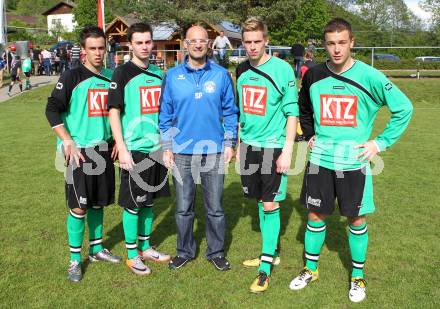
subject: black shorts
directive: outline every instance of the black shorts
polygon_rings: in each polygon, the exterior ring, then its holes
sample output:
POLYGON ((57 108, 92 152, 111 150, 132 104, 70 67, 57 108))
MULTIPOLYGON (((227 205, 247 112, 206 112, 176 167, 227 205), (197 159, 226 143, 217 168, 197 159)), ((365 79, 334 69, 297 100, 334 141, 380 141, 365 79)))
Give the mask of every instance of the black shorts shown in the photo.
POLYGON ((24 75, 28 78, 31 76, 31 72, 24 72, 24 75))
POLYGON ((119 169, 120 173, 120 188, 118 202, 121 207, 132 209, 137 208, 152 207, 154 198, 171 196, 170 195, 167 171, 164 165, 157 162, 163 157, 160 151, 153 154, 148 154, 137 151, 133 151, 131 152, 133 160, 136 165, 133 171, 130 171, 119 169))
POLYGON ((99 150, 99 146, 88 148, 82 148, 81 152, 85 158, 85 162, 81 162, 78 168, 75 163, 67 166, 65 190, 67 203, 69 208, 80 208, 85 209, 97 206, 107 206, 114 203, 115 189, 115 176, 114 163, 111 157, 111 146, 108 151, 99 150))
POLYGON ((354 217, 373 212, 374 208, 371 174, 367 175, 366 168, 356 170, 344 171, 338 171, 332 170, 313 164, 309 162, 306 167, 301 194, 301 201, 306 208, 314 212, 321 214, 328 215, 332 214, 335 208, 335 199, 337 199, 341 215, 350 217, 354 217))
POLYGON ((11 74, 11 80, 12 82, 19 81, 20 81, 20 76, 16 74, 11 74))
POLYGON ((243 191, 245 196, 249 198, 254 198, 266 202, 281 201, 285 199, 287 187, 287 174, 280 174, 276 172, 276 162, 281 153, 282 149, 280 148, 262 148, 251 146, 242 142, 240 144, 240 172, 243 191))

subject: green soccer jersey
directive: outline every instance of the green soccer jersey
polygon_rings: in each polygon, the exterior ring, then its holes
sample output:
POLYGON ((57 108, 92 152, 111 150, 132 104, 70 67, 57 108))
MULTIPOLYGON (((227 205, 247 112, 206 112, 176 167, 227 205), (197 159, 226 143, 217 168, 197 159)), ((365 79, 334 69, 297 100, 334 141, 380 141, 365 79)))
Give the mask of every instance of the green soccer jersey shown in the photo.
POLYGON ((281 148, 285 145, 287 116, 298 116, 299 112, 298 103, 298 94, 296 86, 294 71, 288 63, 276 57, 271 57, 264 64, 254 67, 247 61, 239 65, 236 70, 238 99, 240 110, 240 139, 247 144, 258 147, 271 148, 281 148))
POLYGON ((310 154, 311 163, 333 170, 348 170, 359 169, 364 165, 355 157, 363 149, 355 149, 354 146, 366 142, 370 137, 377 112, 383 106, 387 106, 392 114, 389 123, 383 132, 374 139, 379 150, 383 151, 397 141, 408 125, 412 114, 412 105, 409 99, 388 79, 380 72, 372 67, 360 61, 355 61, 351 68, 340 74, 333 73, 326 64, 321 64, 309 70, 304 77, 299 99, 301 112, 300 121, 305 137, 309 138, 315 135, 315 142, 310 154))
POLYGON ((109 92, 109 108, 118 108, 121 112, 121 123, 123 138, 128 150, 149 153, 156 151, 160 148, 160 137, 158 125, 159 105, 159 100, 161 92, 161 85, 163 77, 162 71, 155 65, 149 64, 148 69, 143 69, 130 61, 115 70, 109 92))
MULTIPOLYGON (((65 71, 60 78, 48 100, 46 111, 47 117, 52 128, 63 124, 75 142, 80 147, 93 147, 104 142, 112 142, 112 136, 108 116, 107 103, 108 89, 110 85, 112 71, 107 69, 103 69, 100 74, 95 74, 82 65, 77 68, 65 71)), ((61 141, 59 138, 57 142, 59 148, 61 145, 61 141)))
POLYGON ((31 71, 32 63, 30 58, 25 58, 22 62, 22 69, 24 73, 27 73, 31 71))

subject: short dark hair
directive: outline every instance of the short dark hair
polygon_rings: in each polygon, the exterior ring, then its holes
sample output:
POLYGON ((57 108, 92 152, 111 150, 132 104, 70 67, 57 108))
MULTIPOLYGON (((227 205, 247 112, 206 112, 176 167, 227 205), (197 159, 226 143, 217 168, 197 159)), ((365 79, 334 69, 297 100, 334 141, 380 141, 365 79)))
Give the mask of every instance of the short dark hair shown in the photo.
POLYGON ((100 27, 96 26, 87 26, 81 31, 80 36, 80 44, 84 49, 85 47, 85 43, 87 38, 100 38, 100 37, 104 38, 105 41, 106 39, 104 32, 100 27))
POLYGON ((143 22, 139 22, 132 25, 128 28, 127 34, 127 38, 129 42, 131 42, 133 34, 137 32, 138 33, 142 33, 149 32, 151 36, 152 37, 153 37, 153 33, 152 28, 148 23, 143 22))
POLYGON ((325 40, 325 35, 326 33, 339 32, 346 30, 350 33, 349 34, 350 39, 353 38, 352 30, 351 25, 349 22, 342 18, 337 17, 328 22, 324 28, 324 38, 325 40))

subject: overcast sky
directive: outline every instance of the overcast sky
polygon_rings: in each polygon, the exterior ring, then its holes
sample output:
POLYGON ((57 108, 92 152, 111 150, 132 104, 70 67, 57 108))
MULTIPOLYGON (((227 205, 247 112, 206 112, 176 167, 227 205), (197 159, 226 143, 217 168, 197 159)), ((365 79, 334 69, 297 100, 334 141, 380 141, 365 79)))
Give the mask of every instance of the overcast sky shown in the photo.
POLYGON ((419 6, 418 4, 420 0, 404 0, 409 8, 418 16, 423 19, 423 21, 427 22, 429 19, 431 15, 427 12, 422 10, 419 6))

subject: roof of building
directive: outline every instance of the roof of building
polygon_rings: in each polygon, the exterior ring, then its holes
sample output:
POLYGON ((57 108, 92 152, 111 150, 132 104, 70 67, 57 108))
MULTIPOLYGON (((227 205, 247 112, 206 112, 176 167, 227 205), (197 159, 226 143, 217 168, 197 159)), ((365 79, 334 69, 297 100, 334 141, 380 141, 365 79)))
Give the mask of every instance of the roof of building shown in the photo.
POLYGON ((8 23, 12 21, 17 20, 24 22, 28 24, 37 24, 38 18, 34 16, 16 15, 10 14, 6 14, 6 18, 7 22, 8 23))
POLYGON ((45 16, 50 15, 54 12, 58 10, 64 6, 65 7, 70 7, 70 12, 64 10, 61 12, 60 13, 62 14, 71 13, 71 9, 72 9, 76 6, 75 3, 68 1, 61 1, 55 5, 44 12, 41 14, 45 16))
MULTIPOLYGON (((151 26, 153 29, 153 40, 168 40, 172 38, 172 37, 178 29, 178 25, 174 22, 162 22, 151 26)), ((217 32, 224 31, 226 36, 233 39, 241 39, 241 27, 238 26, 228 21, 223 21, 218 24, 214 25, 209 25, 217 31, 217 32)), ((124 16, 118 16, 110 23, 106 27, 107 31, 118 19, 120 20, 129 27, 133 24, 142 21, 136 17, 132 14, 124 16)))

